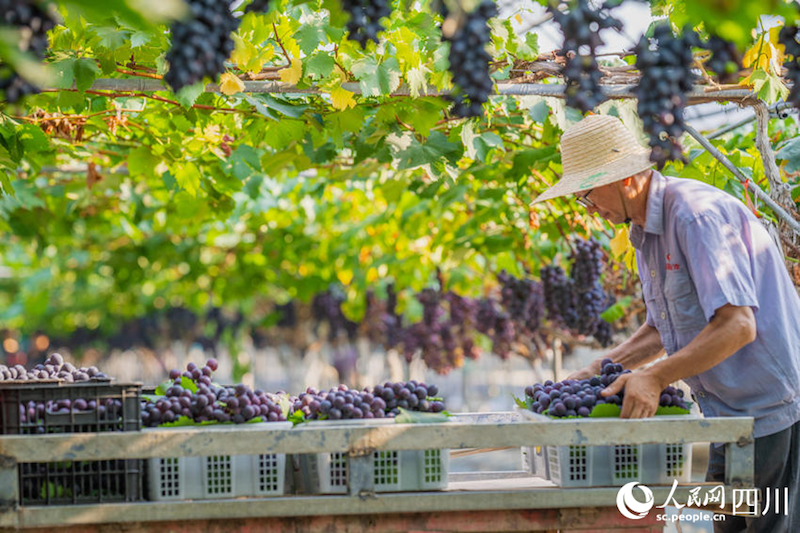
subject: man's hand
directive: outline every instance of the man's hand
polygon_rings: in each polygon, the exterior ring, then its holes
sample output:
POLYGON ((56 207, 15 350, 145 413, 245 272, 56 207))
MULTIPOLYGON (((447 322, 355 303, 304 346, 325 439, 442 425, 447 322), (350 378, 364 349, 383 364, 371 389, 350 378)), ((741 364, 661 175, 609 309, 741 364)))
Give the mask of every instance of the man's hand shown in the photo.
POLYGON ((574 372, 569 375, 566 379, 572 379, 577 380, 588 379, 596 375, 600 374, 601 370, 600 365, 600 359, 594 361, 585 367, 574 372))
POLYGON ((624 388, 624 396, 620 418, 648 418, 654 416, 658 408, 662 387, 660 381, 646 371, 622 374, 600 393, 605 397, 617 394, 624 388))

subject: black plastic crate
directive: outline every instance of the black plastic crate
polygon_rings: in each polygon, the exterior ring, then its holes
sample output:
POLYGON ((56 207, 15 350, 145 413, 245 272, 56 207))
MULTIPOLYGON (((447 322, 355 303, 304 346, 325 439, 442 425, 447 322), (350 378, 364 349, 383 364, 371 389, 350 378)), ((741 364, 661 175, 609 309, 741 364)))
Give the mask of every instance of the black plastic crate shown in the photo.
MULTIPOLYGON (((75 383, 0 383, 0 434, 33 435, 51 433, 75 433, 117 431, 137 431, 141 429, 140 406, 142 384, 121 384, 104 381, 75 383)), ((113 459, 100 461, 68 461, 44 463, 19 463, 20 505, 42 505, 140 501, 142 497, 143 460, 113 459)))
POLYGON ((94 382, 68 383, 62 382, 24 383, 0 383, 0 434, 24 435, 29 434, 98 432, 105 431, 136 431, 141 429, 140 404, 142 384, 119 384, 111 382, 94 382))
POLYGON ((47 463, 23 463, 19 465, 20 505, 53 505, 116 502, 134 502, 142 500, 142 492, 143 460, 112 460, 97 461, 70 461, 47 463))

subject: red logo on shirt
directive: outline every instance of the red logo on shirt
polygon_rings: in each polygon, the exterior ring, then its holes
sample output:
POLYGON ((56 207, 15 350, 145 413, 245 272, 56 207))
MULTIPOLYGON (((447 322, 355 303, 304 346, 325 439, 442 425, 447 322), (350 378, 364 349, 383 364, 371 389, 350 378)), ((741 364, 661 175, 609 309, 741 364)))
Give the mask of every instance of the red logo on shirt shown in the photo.
POLYGON ((676 263, 670 263, 671 259, 671 254, 667 252, 666 257, 666 270, 670 271, 675 270, 677 270, 676 271, 680 269, 680 265, 676 263))

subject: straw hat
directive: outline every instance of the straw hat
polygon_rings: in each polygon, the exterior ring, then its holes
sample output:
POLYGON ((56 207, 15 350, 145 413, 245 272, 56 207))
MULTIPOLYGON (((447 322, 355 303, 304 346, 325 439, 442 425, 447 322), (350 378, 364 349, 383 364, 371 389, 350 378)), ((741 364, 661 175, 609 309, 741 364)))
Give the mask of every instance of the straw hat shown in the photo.
POLYGON ((590 115, 566 130, 561 137, 561 149, 563 176, 557 183, 538 196, 531 205, 538 202, 598 187, 616 182, 645 170, 654 165, 649 159, 650 151, 639 144, 633 133, 626 128, 618 118, 606 115, 590 115))

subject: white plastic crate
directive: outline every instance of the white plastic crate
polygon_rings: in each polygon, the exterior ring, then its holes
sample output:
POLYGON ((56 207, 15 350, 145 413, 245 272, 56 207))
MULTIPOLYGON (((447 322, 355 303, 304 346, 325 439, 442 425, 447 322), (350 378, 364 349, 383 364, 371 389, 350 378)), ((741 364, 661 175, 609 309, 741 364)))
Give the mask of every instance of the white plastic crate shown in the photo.
MULTIPOLYGON (((149 486, 149 499, 153 501, 226 498, 244 496, 258 496, 281 495, 285 493, 285 454, 264 453, 255 455, 227 455, 196 457, 155 458, 148 461, 149 486)), ((269 426, 278 429, 291 429, 292 423, 271 422, 269 426)))
MULTIPOLYGON (((447 487, 450 455, 448 449, 431 449, 427 450, 377 451, 372 454, 373 477, 375 492, 397 492, 408 491, 441 490, 447 487)), ((349 469, 347 455, 342 453, 301 454, 300 459, 302 486, 302 492, 318 494, 333 494, 346 493, 349 469)), ((308 423, 316 425, 324 424, 333 425, 389 424, 394 423, 393 419, 372 419, 371 420, 317 421, 308 423)))
MULTIPOLYGON (((523 467, 532 474, 549 480, 555 484, 564 487, 621 486, 631 481, 636 481, 646 484, 672 485, 674 479, 685 483, 690 481, 691 471, 691 444, 687 443, 667 444, 592 446, 571 445, 567 446, 522 447, 523 467)), ((520 413, 526 418, 536 420, 558 421, 519 408, 520 413)), ((603 423, 598 419, 590 419, 586 423, 603 423)), ((693 415, 685 415, 680 418, 693 417, 693 415)))
POLYGON ((549 479, 547 456, 547 452, 546 447, 541 446, 529 447, 524 446, 520 448, 521 453, 522 469, 537 477, 545 479, 549 479))
POLYGON ((603 446, 569 446, 547 447, 547 456, 549 480, 562 487, 619 486, 632 481, 637 481, 645 484, 664 485, 672 484, 674 479, 684 483, 689 482, 691 473, 691 444, 671 444, 625 445, 603 446))

